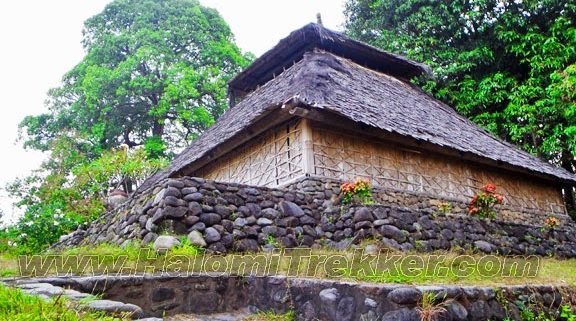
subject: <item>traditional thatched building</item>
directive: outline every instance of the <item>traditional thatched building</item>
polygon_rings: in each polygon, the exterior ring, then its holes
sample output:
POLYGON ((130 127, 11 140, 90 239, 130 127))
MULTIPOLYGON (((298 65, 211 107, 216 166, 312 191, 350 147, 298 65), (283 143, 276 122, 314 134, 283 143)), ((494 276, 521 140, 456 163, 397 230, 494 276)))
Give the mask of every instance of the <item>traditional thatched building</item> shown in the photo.
POLYGON ((411 78, 428 72, 425 66, 358 42, 314 24, 310 24, 289 35, 230 82, 229 88, 231 108, 207 131, 176 158, 168 169, 151 177, 144 188, 165 177, 196 176, 221 181, 266 186, 289 186, 302 179, 317 180, 333 179, 350 181, 360 177, 369 178, 376 187, 408 195, 423 195, 432 198, 467 202, 483 184, 494 183, 505 196, 507 208, 516 213, 549 214, 566 214, 562 191, 576 182, 575 176, 496 138, 457 113, 450 107, 431 97, 408 82, 411 78))

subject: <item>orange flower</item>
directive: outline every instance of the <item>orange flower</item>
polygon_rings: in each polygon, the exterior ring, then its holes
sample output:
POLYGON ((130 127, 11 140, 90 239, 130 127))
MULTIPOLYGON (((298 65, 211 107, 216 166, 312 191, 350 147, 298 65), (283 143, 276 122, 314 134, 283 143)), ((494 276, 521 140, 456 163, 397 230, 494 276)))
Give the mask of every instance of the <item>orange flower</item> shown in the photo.
POLYGON ((553 228, 560 225, 560 222, 558 218, 554 217, 547 217, 544 222, 545 226, 549 228, 553 228))

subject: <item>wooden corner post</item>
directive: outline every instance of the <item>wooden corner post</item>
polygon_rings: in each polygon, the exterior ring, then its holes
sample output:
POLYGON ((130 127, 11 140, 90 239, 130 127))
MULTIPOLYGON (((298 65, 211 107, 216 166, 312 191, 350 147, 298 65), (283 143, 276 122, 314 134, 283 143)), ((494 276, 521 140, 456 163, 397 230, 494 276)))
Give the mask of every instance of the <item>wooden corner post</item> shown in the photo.
POLYGON ((302 118, 302 145, 303 147, 302 156, 304 175, 309 176, 315 174, 314 158, 313 143, 313 134, 311 125, 309 119, 302 118))

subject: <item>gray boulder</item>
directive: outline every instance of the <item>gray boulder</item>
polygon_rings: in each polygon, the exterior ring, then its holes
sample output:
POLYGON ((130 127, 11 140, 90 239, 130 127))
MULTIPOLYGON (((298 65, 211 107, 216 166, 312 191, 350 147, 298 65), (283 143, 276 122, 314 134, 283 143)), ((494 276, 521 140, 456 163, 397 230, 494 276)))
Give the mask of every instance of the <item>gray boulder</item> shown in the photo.
POLYGON ((489 253, 493 251, 494 247, 493 245, 485 241, 480 240, 474 242, 475 247, 485 253, 489 253))
POLYGON ((338 300, 340 295, 339 294, 338 290, 335 288, 330 288, 320 291, 319 296, 322 302, 325 303, 330 303, 334 302, 338 300))
POLYGON ((357 209, 355 213, 354 214, 353 221, 354 223, 366 221, 372 221, 375 219, 374 218, 371 212, 368 208, 364 207, 357 209))
POLYGON ((256 223, 261 226, 265 226, 272 225, 273 223, 273 221, 267 218, 262 217, 258 219, 256 223))
POLYGON ((37 283, 35 287, 25 290, 28 294, 35 295, 45 295, 50 297, 52 296, 56 296, 61 295, 64 293, 64 289, 60 287, 54 286, 50 284, 42 283, 37 283))
POLYGON ((418 321, 422 320, 418 312, 413 309, 403 308, 401 309, 392 311, 385 314, 384 315, 381 319, 381 321, 418 321))
POLYGON ((205 240, 209 243, 213 243, 219 241, 221 238, 221 236, 219 232, 213 227, 207 227, 205 231, 205 240))
POLYGON ((284 216, 289 217, 300 217, 306 214, 304 212, 298 205, 294 204, 296 203, 286 201, 282 201, 280 204, 280 209, 284 216))
POLYGON ((131 317, 135 319, 142 318, 144 314, 143 310, 139 307, 133 304, 129 304, 116 301, 108 300, 94 300, 86 303, 86 307, 92 310, 97 311, 101 311, 109 314, 116 315, 120 315, 126 313, 130 314, 131 317))
POLYGON ((447 310, 453 318, 453 320, 458 321, 462 321, 467 320, 468 315, 468 311, 466 309, 463 305, 456 301, 454 301, 447 306, 447 310))
POLYGON ((181 244, 179 240, 173 236, 161 235, 163 236, 158 236, 154 242, 153 247, 156 252, 166 252, 175 247, 181 244))
POLYGON ((198 247, 202 247, 202 248, 207 246, 207 244, 202 235, 199 231, 193 230, 195 231, 190 232, 187 237, 189 242, 193 245, 198 247))
POLYGON ((422 298, 422 293, 418 289, 411 287, 402 287, 396 289, 392 291, 388 294, 388 298, 393 302, 399 304, 415 304, 422 298))

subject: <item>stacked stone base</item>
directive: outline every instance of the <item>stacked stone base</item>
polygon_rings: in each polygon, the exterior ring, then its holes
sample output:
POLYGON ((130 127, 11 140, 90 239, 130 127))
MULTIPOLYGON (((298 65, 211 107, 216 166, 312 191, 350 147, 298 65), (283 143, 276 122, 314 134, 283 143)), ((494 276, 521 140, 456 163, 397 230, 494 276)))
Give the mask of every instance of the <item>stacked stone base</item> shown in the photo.
POLYGON ((424 295, 434 295, 444 309, 436 312, 434 319, 459 321, 502 320, 522 320, 521 309, 537 314, 542 313, 555 316, 562 305, 575 306, 576 289, 568 286, 510 286, 491 288, 485 287, 437 286, 414 286, 354 283, 272 276, 268 277, 251 277, 194 275, 187 277, 157 276, 123 277, 83 277, 36 279, 25 281, 31 283, 45 282, 83 292, 102 295, 104 299, 118 301, 126 305, 142 307, 144 316, 168 316, 195 313, 205 314, 237 310, 248 307, 252 311, 273 311, 278 313, 295 312, 297 320, 380 321, 422 321, 420 311, 424 308, 421 302, 424 295))
POLYGON ((303 247, 328 246, 343 249, 368 238, 379 240, 384 247, 407 251, 412 250, 427 251, 457 249, 470 249, 490 253, 521 255, 531 254, 576 257, 576 227, 568 221, 561 226, 551 230, 539 226, 496 220, 484 220, 460 214, 441 213, 436 209, 419 209, 390 205, 353 206, 343 207, 330 201, 334 194, 333 189, 327 189, 323 192, 291 189, 275 189, 234 184, 223 184, 196 178, 167 179, 156 187, 133 197, 121 207, 104 215, 85 230, 80 230, 65 238, 56 246, 90 245, 100 243, 111 243, 121 245, 136 241, 146 244, 152 242, 161 234, 187 235, 194 232, 196 238, 201 237, 209 251, 221 253, 255 251, 268 247, 303 247))

